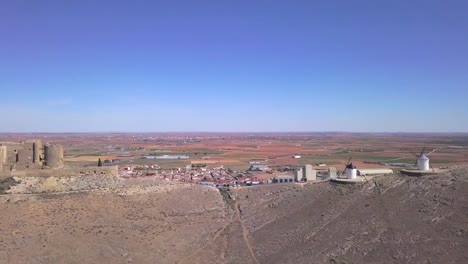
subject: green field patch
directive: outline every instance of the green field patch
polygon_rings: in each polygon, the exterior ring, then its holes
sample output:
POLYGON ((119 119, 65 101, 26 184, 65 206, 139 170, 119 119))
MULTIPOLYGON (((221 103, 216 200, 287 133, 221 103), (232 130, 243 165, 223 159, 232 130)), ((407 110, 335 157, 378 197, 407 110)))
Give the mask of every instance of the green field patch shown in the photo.
POLYGON ((401 163, 412 164, 416 164, 416 159, 406 158, 402 158, 404 159, 397 159, 381 161, 381 162, 390 163, 401 163))
POLYGON ((227 166, 224 166, 234 170, 247 170, 250 166, 250 164, 237 162, 238 163, 229 163, 225 165, 227 166))
POLYGON ((224 153, 224 152, 219 150, 201 149, 193 149, 188 152, 185 153, 191 153, 195 155, 219 155, 224 153))
POLYGON ((308 158, 304 159, 302 158, 297 162, 301 165, 310 164, 314 166, 315 167, 319 168, 316 164, 322 163, 328 165, 326 166, 331 166, 340 165, 343 163, 336 161, 327 159, 313 158, 308 158))
POLYGON ((456 163, 459 162, 455 160, 439 159, 430 159, 430 163, 456 163))
POLYGON ((162 163, 157 163, 161 168, 162 169, 173 169, 182 168, 189 164, 189 162, 187 161, 166 161, 162 163))
POLYGON ((385 156, 367 155, 361 155, 359 154, 357 155, 353 153, 351 155, 351 153, 347 155, 334 155, 333 157, 337 158, 348 159, 351 157, 355 160, 372 161, 380 161, 393 160, 400 157, 392 156, 385 156))
POLYGON ((464 146, 468 146, 468 138, 465 140, 461 139, 447 140, 439 140, 428 142, 428 144, 435 145, 451 145, 464 146))
MULTIPOLYGON (((146 153, 142 156, 154 156, 169 155, 181 155, 183 154, 179 154, 174 152, 149 152, 147 153, 146 153)), ((185 152, 184 155, 186 154, 185 152)))
MULTIPOLYGON (((75 155, 72 156, 77 157, 93 156, 102 156, 107 155, 107 152, 97 152, 93 153, 87 153, 75 155)), ((67 155, 65 156, 68 156, 68 152, 67 155)))
POLYGON ((165 149, 159 149, 151 148, 153 149, 149 149, 149 151, 157 152, 159 153, 163 152, 168 153, 172 153, 172 151, 165 149))
POLYGON ((378 152, 383 152, 386 150, 382 149, 351 149, 348 151, 355 152, 360 152, 360 153, 364 152, 368 153, 366 152, 373 152, 371 153, 378 152))
POLYGON ((88 151, 86 149, 67 149, 67 152, 81 152, 88 151))
POLYGON ((247 159, 265 159, 265 157, 260 157, 259 155, 255 154, 251 154, 245 153, 247 154, 227 154, 223 155, 222 154, 223 158, 242 159, 240 158, 247 159))

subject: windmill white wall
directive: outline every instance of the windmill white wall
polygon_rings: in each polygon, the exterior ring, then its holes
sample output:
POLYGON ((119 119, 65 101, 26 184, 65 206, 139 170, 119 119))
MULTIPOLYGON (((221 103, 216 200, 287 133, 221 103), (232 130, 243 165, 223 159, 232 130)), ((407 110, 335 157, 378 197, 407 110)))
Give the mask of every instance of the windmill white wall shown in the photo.
POLYGON ((430 166, 429 165, 429 158, 425 155, 423 154, 418 158, 417 163, 417 169, 420 170, 429 170, 430 166))
POLYGON ((357 169, 355 168, 346 168, 345 171, 345 175, 347 179, 356 179, 357 177, 357 169))

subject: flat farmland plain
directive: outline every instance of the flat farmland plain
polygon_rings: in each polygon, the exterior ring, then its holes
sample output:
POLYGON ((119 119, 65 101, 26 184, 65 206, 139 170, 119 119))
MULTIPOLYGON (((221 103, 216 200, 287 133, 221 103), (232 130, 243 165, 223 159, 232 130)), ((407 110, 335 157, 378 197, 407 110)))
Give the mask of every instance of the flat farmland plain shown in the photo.
POLYGON ((149 164, 156 163, 166 168, 181 166, 188 164, 205 163, 215 166, 222 165, 236 169, 247 169, 250 165, 250 161, 257 160, 261 163, 275 165, 298 165, 323 163, 329 166, 341 167, 350 158, 359 167, 371 168, 376 167, 382 167, 379 162, 415 164, 416 156, 424 147, 434 167, 442 167, 466 163, 468 162, 468 134, 461 133, 441 134, 417 133, 378 133, 374 134, 364 133, 139 133, 99 133, 97 134, 0 134, 0 141, 19 141, 31 138, 40 138, 45 142, 64 144, 65 151, 65 162, 71 165, 90 165, 96 163, 98 159, 117 159, 122 164, 149 164), (155 156, 164 154, 181 155, 188 155, 190 159, 162 160, 147 160, 145 156, 155 156), (301 155, 300 159, 295 159, 293 155, 301 155))

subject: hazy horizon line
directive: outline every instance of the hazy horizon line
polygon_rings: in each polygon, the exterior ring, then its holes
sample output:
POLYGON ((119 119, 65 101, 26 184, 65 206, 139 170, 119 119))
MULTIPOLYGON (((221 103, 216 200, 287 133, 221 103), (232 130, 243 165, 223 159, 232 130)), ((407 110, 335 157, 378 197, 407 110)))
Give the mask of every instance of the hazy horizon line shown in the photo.
POLYGON ((468 134, 468 131, 465 132, 461 131, 446 131, 442 132, 422 131, 378 131, 374 132, 364 131, 94 131, 82 132, 78 131, 70 132, 72 131, 64 132, 24 132, 0 131, 0 134, 198 134, 265 134, 278 134, 283 133, 302 134, 325 133, 329 133, 336 134, 340 133, 347 134, 468 134))

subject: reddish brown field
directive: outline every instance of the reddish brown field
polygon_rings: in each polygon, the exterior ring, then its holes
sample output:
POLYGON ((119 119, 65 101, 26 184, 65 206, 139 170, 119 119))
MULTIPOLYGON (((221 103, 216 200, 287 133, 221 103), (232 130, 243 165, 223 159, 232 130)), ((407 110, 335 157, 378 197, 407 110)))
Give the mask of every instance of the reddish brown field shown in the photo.
POLYGON ((198 134, 179 133, 167 134, 151 134, 6 134, 0 135, 0 141, 19 141, 31 138, 42 138, 44 142, 59 143, 65 146, 65 161, 71 164, 80 163, 84 164, 96 162, 98 158, 105 159, 122 159, 122 164, 135 163, 146 163, 150 162, 175 167, 191 163, 204 163, 212 165, 222 165, 238 169, 245 169, 250 166, 249 161, 254 160, 261 160, 264 164, 281 165, 294 165, 324 163, 328 166, 335 166, 339 168, 351 157, 353 162, 359 167, 383 167, 377 162, 390 162, 415 163, 415 156, 425 147, 426 153, 436 150, 429 155, 433 167, 440 167, 468 163, 468 134, 391 134, 311 133, 227 134, 202 133, 198 134), (183 154, 191 157, 187 160, 146 160, 141 158, 147 155, 159 155, 161 154, 183 154), (292 155, 301 155, 301 159, 294 159, 292 155))

